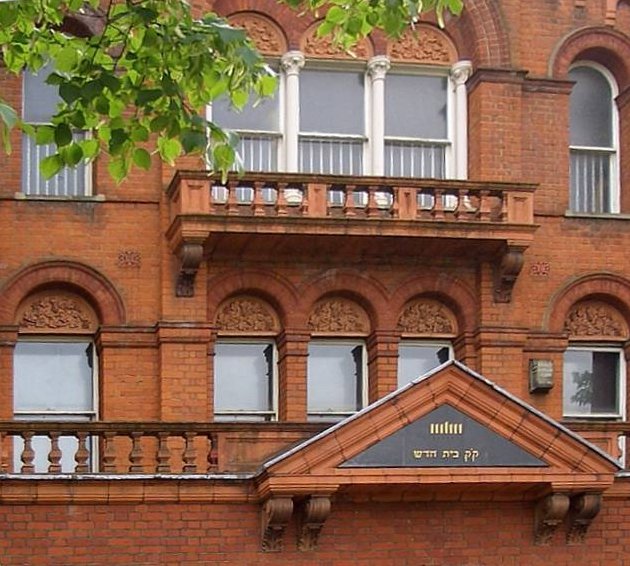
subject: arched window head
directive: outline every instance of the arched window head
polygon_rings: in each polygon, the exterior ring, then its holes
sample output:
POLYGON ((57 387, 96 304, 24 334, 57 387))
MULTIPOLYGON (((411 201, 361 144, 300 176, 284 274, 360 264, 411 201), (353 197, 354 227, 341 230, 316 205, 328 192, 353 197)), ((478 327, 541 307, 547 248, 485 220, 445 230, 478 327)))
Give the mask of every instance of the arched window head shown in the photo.
POLYGON ((579 62, 573 66, 569 72, 570 80, 575 81, 570 98, 570 137, 571 159, 570 210, 574 212, 591 213, 612 213, 619 212, 618 166, 618 122, 617 111, 614 100, 618 92, 616 83, 612 74, 604 67, 594 62, 579 62))

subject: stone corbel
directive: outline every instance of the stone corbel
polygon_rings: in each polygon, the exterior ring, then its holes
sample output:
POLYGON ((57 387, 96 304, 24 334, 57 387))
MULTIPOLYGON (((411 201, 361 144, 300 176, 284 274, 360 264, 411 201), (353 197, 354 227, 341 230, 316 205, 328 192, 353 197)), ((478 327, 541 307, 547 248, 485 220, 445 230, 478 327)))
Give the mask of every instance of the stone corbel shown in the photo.
POLYGON ((194 284, 195 278, 203 257, 203 246, 198 243, 184 243, 181 247, 178 254, 180 265, 176 283, 176 297, 194 297, 194 284))
POLYGON ((321 496, 311 496, 303 503, 299 520, 298 529, 298 549, 301 551, 309 551, 317 549, 319 535, 330 513, 331 507, 330 497, 321 496))
POLYGON ((291 518, 293 511, 293 500, 289 497, 278 497, 268 499, 263 505, 261 512, 261 542, 262 550, 266 552, 278 552, 282 550, 283 536, 287 525, 291 518))
POLYGON ((570 504, 569 498, 566 494, 554 493, 545 497, 538 502, 535 511, 535 543, 539 545, 548 544, 558 528, 563 522, 569 510, 570 504))
POLYGON ((524 260, 522 248, 510 246, 504 252, 496 262, 494 266, 494 301, 497 303, 509 303, 511 300, 513 287, 520 272, 523 266, 524 260))
POLYGON ((569 516, 569 528, 567 534, 567 542, 570 544, 577 544, 582 542, 591 523, 600 511, 602 498, 601 494, 595 493, 577 495, 571 498, 569 516))

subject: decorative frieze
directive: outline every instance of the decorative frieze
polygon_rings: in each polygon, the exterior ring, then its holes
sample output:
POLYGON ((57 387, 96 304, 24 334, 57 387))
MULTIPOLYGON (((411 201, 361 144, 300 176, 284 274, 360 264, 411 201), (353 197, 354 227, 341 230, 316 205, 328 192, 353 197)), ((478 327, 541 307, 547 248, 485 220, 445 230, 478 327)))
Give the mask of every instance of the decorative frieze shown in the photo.
POLYGON ((397 41, 389 45, 388 54, 393 61, 399 61, 447 65, 454 63, 457 59, 456 51, 450 40, 443 32, 432 26, 425 24, 420 24, 404 33, 397 41))
POLYGON ((229 18, 229 23, 235 27, 244 29, 247 33, 248 37, 252 40, 258 51, 265 54, 274 55, 280 55, 287 51, 287 44, 282 32, 277 25, 267 18, 257 14, 249 13, 238 13, 229 18))
POLYGON ((252 297, 235 297, 222 304, 219 308, 216 319, 216 326, 219 331, 230 332, 254 333, 258 332, 273 333, 279 332, 279 324, 276 316, 271 307, 259 299, 252 297))
POLYGON ((350 300, 342 298, 329 298, 321 301, 316 305, 308 320, 308 326, 311 331, 315 332, 336 334, 343 333, 364 334, 368 332, 370 327, 369 320, 364 310, 357 304, 350 300))
POLYGON ((309 57, 355 59, 353 58, 366 59, 370 58, 372 54, 372 50, 370 45, 366 39, 361 40, 352 49, 351 55, 335 44, 330 34, 321 37, 317 35, 317 30, 320 24, 318 23, 307 29, 300 41, 300 50, 309 57))
POLYGON ((119 267, 128 268, 137 268, 141 267, 141 254, 139 251, 130 249, 128 250, 123 250, 119 251, 116 261, 116 265, 119 267))
POLYGON ((19 309, 18 322, 21 331, 39 332, 46 331, 77 333, 93 332, 97 325, 96 318, 92 310, 83 299, 71 294, 62 292, 49 292, 36 295, 27 300, 25 304, 19 309))
POLYGON ((628 334, 628 327, 622 315, 613 307, 601 301, 583 301, 573 306, 566 317, 565 324, 565 329, 569 334, 571 338, 584 338, 591 339, 610 338, 619 340, 627 338, 628 334))
POLYGON ((406 306, 401 315, 398 322, 398 328, 402 333, 406 334, 422 336, 428 336, 445 335, 452 336, 457 333, 457 326, 455 317, 451 311, 444 305, 437 301, 429 299, 419 299, 406 306))

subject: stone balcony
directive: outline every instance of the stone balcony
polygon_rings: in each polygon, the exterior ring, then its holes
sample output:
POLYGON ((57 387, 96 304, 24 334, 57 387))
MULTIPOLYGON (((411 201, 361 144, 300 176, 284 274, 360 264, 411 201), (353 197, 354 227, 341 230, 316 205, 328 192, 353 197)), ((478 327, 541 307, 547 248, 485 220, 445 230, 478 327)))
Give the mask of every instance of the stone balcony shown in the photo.
POLYGON ((217 176, 205 171, 177 171, 167 190, 170 208, 170 222, 167 235, 172 250, 180 259, 180 272, 176 291, 178 296, 193 296, 195 274, 204 257, 223 258, 236 257, 291 257, 308 248, 310 257, 323 257, 342 260, 349 255, 363 258, 412 257, 474 257, 481 261, 491 261, 495 267, 495 301, 506 302, 510 300, 511 289, 522 266, 522 254, 532 241, 535 229, 533 210, 534 185, 526 184, 442 180, 257 173, 230 177, 224 182, 217 176))

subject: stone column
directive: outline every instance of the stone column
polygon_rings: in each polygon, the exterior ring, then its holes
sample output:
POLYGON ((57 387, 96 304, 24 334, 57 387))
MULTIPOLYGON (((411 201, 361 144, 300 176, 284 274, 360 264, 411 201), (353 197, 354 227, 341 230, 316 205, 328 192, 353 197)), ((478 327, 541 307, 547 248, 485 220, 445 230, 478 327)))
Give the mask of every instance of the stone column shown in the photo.
POLYGON ((291 51, 283 55, 281 62, 281 67, 285 77, 285 136, 284 140, 285 156, 285 170, 289 172, 298 172, 298 145, 299 123, 299 106, 300 102, 299 89, 299 73, 305 62, 304 55, 299 51, 291 51))
POLYGON ((465 59, 454 64, 451 70, 451 78, 453 82, 455 91, 455 110, 454 114, 455 126, 454 154, 455 174, 455 179, 465 180, 468 176, 468 160, 467 95, 466 83, 472 72, 472 63, 465 59))
POLYGON ((386 74, 390 67, 390 62, 388 56, 380 55, 372 58, 368 63, 368 75, 371 80, 371 133, 370 137, 371 153, 371 174, 377 176, 384 176, 384 147, 385 125, 384 115, 385 111, 385 80, 386 74))

